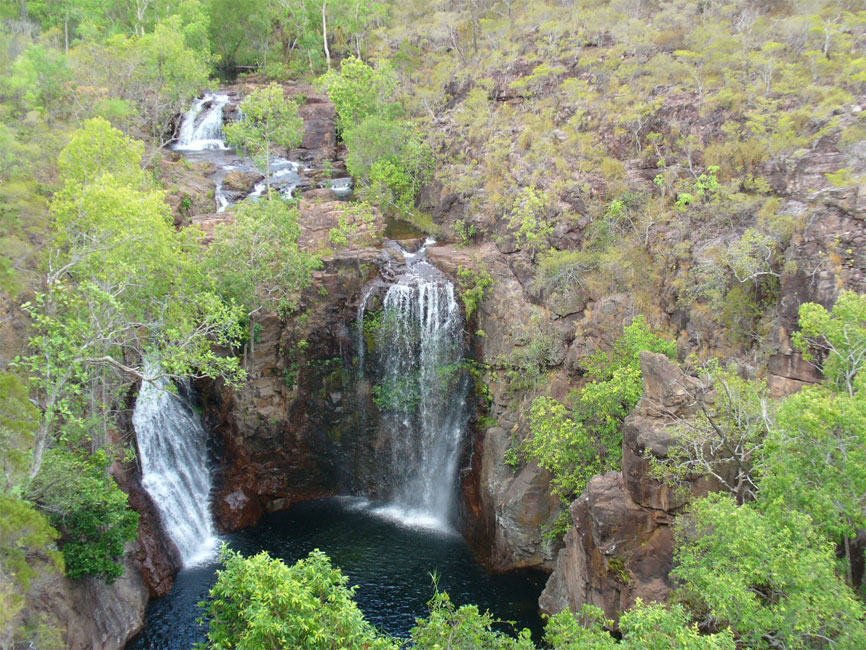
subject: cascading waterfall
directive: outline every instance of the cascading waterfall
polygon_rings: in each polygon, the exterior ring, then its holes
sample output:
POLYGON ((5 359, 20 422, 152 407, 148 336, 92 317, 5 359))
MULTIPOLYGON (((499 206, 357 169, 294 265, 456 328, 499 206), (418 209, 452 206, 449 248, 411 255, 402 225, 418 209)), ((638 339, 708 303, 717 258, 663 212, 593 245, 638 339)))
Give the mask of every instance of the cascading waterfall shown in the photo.
MULTIPOLYGON (((467 401, 468 379, 463 365, 464 349, 462 318, 452 283, 437 269, 428 262, 423 250, 413 255, 406 254, 407 265, 395 282, 388 287, 375 326, 375 354, 370 362, 375 364, 373 396, 381 414, 380 426, 391 449, 385 458, 380 458, 395 516, 408 522, 447 528, 453 512, 456 474, 463 435, 468 420, 467 401)), ((363 339, 361 335, 360 359, 364 358, 363 339)))
POLYGON ((229 100, 229 96, 225 94, 216 94, 206 93, 185 115, 182 122, 178 139, 175 149, 189 151, 200 151, 210 149, 226 149, 223 131, 223 109, 229 100))
POLYGON ((206 434, 199 418, 185 399, 172 391, 168 380, 163 379, 153 382, 143 382, 133 411, 133 423, 136 433, 142 473, 142 483, 159 511, 165 529, 178 548, 185 566, 209 559, 217 544, 210 509, 211 478, 207 463, 206 434))

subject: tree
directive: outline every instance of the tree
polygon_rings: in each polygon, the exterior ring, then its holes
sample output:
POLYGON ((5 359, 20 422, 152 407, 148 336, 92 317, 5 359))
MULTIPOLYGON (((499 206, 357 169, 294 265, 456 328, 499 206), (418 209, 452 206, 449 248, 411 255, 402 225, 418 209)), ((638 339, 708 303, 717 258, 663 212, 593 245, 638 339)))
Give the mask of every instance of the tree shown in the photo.
POLYGON ((353 55, 341 61, 340 72, 330 71, 319 80, 320 85, 326 88, 330 99, 334 103, 338 116, 338 128, 341 132, 361 124, 366 118, 375 115, 387 120, 393 120, 399 116, 400 108, 396 101, 397 81, 395 74, 386 62, 375 69, 353 55))
POLYGON ((148 379, 142 369, 145 357, 161 357, 162 371, 177 376, 204 374, 236 380, 241 376, 236 359, 215 354, 213 344, 231 348, 240 336, 238 307, 225 303, 206 288, 206 279, 196 258, 197 244, 187 234, 175 232, 163 194, 148 187, 147 178, 138 167, 142 145, 124 136, 102 119, 90 120, 73 137, 59 158, 63 188, 55 194, 51 206, 56 234, 48 253, 42 290, 25 307, 34 323, 28 349, 16 362, 31 375, 31 393, 41 412, 29 477, 38 475, 45 451, 71 428, 88 429, 95 450, 106 444, 112 404, 132 381, 148 379))
POLYGON ((623 638, 618 642, 608 630, 613 626, 613 621, 605 618, 602 609, 586 604, 579 613, 574 614, 567 610, 550 617, 545 628, 545 642, 556 650, 734 650, 736 646, 730 628, 711 634, 702 634, 695 623, 691 622, 688 611, 680 604, 643 603, 639 598, 633 608, 623 613, 618 626, 623 638))
POLYGON ((709 394, 709 386, 703 386, 695 396, 699 410, 695 415, 676 424, 674 428, 674 442, 669 448, 666 458, 654 459, 656 475, 664 480, 682 481, 691 476, 705 474, 714 477, 721 487, 742 504, 756 499, 759 491, 759 483, 764 465, 764 449, 767 436, 775 422, 775 405, 770 399, 765 382, 742 379, 733 370, 711 370, 709 377, 715 390, 709 394))
POLYGON ((301 143, 304 130, 303 119, 298 116, 297 104, 293 101, 287 100, 282 88, 277 83, 272 83, 268 86, 254 90, 241 104, 243 119, 226 125, 225 132, 229 144, 250 154, 265 175, 268 196, 270 193, 270 166, 273 149, 278 146, 292 149, 301 143))
POLYGON ((795 346, 804 353, 804 358, 813 359, 812 351, 816 350, 825 356, 822 369, 827 378, 841 390, 845 390, 850 395, 854 395, 856 378, 862 369, 866 368, 866 295, 859 295, 852 291, 842 291, 832 309, 828 312, 823 306, 813 303, 806 303, 800 306, 799 315, 800 331, 794 334, 793 339, 795 346))
POLYGON ((437 650, 445 648, 481 650, 535 650, 528 629, 520 630, 516 638, 491 628, 495 620, 489 612, 481 613, 476 605, 455 606, 447 593, 439 591, 437 582, 434 576, 434 595, 428 603, 429 615, 425 618, 419 618, 410 633, 412 646, 420 650, 437 650))
POLYGON ((781 648, 796 650, 827 648, 854 650, 866 645, 866 624, 864 606, 836 574, 834 549, 818 532, 807 515, 790 509, 770 509, 764 512, 755 504, 738 505, 727 494, 715 494, 695 502, 689 515, 677 522, 674 578, 678 580, 677 598, 688 605, 700 621, 715 626, 730 626, 737 638, 737 647, 762 649, 781 648))
POLYGON ((431 179, 434 163, 432 150, 421 138, 418 130, 409 125, 386 119, 378 115, 371 115, 355 126, 344 131, 343 136, 349 150, 347 158, 347 168, 362 188, 360 192, 364 197, 392 213, 403 214, 411 212, 414 207, 416 198, 424 184, 431 179))
POLYGON ((211 49, 218 57, 220 67, 226 71, 233 71, 240 64, 255 63, 263 47, 258 49, 252 45, 263 45, 260 39, 270 37, 270 25, 271 13, 268 9, 270 3, 266 0, 207 0, 207 6, 210 17, 209 33, 211 49))
POLYGON ((322 265, 318 256, 301 250, 298 243, 300 232, 297 209, 293 204, 278 197, 273 197, 268 200, 257 202, 241 202, 235 213, 235 222, 217 227, 212 241, 206 252, 205 265, 217 291, 225 300, 242 307, 249 321, 250 353, 254 354, 254 315, 262 310, 276 310, 285 315, 296 308, 302 292, 309 284, 314 270, 322 265))
POLYGON ((619 467, 621 463, 622 422, 635 406, 643 391, 640 352, 645 350, 674 356, 677 345, 652 333, 643 316, 639 315, 626 327, 609 355, 601 351, 592 356, 586 363, 589 382, 576 393, 571 411, 557 400, 543 396, 535 399, 529 413, 530 434, 520 446, 519 453, 537 462, 551 473, 551 486, 567 505, 582 492, 586 484, 593 476, 619 467))
POLYGON ((47 559, 46 569, 63 572, 63 556, 54 549, 54 543, 59 535, 50 525, 44 515, 26 501, 5 491, 0 491, 0 644, 10 648, 14 629, 15 619, 24 606, 34 580, 39 575, 38 564, 34 558, 39 555, 47 559))
POLYGON ((82 458, 75 453, 61 449, 53 449, 48 452, 43 469, 29 486, 28 495, 48 517, 53 526, 62 533, 62 548, 67 576, 74 579, 89 575, 103 578, 110 584, 125 571, 121 560, 127 542, 137 539, 139 514, 128 507, 127 495, 121 490, 105 469, 111 458, 104 450, 87 458, 82 458))
POLYGON ((528 251, 534 261, 538 252, 548 247, 547 238, 553 231, 553 226, 548 219, 547 212, 550 202, 550 196, 534 187, 523 187, 518 193, 514 201, 513 207, 509 215, 508 226, 512 229, 518 246, 528 251))
POLYGON ((7 491, 17 484, 22 474, 26 474, 30 461, 34 433, 39 421, 39 412, 29 399, 29 394, 25 385, 16 375, 0 372, 0 462, 3 474, 0 478, 0 492, 7 491))
POLYGON ((201 49, 201 17, 188 0, 184 3, 185 13, 171 16, 157 23, 151 33, 132 36, 118 34, 101 41, 84 41, 69 53, 78 83, 76 98, 85 118, 97 113, 115 114, 124 118, 130 128, 144 133, 156 147, 162 147, 172 141, 174 134, 168 127, 174 116, 185 111, 191 99, 207 84, 211 60, 210 51, 201 49))
POLYGON ((281 560, 272 558, 265 552, 246 558, 224 546, 220 557, 223 565, 208 601, 201 603, 209 622, 208 643, 200 647, 216 650, 256 650, 286 648, 302 650, 323 650, 342 647, 347 650, 393 650, 398 646, 389 639, 380 635, 365 619, 353 600, 354 588, 347 587, 348 580, 338 568, 333 567, 326 555, 317 549, 292 566, 286 566, 281 560))
POLYGON ((762 497, 773 507, 784 511, 792 508, 810 516, 816 528, 835 544, 840 542, 844 549, 849 584, 853 582, 851 562, 851 542, 866 525, 866 393, 862 388, 853 395, 833 391, 824 386, 808 387, 786 399, 779 411, 778 423, 767 438, 766 475, 761 482, 762 497))

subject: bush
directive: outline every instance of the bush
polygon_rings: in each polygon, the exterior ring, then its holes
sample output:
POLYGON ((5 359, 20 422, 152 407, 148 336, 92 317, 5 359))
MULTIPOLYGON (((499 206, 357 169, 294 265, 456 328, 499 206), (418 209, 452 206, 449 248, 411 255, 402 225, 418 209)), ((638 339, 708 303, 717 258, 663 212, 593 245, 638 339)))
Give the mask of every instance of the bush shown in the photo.
POLYGON ((74 579, 90 575, 104 578, 109 584, 123 574, 124 569, 121 561, 126 543, 137 539, 139 514, 129 508, 127 496, 106 471, 109 459, 103 450, 84 460, 69 451, 53 449, 47 452, 41 469, 31 487, 32 498, 48 517, 51 524, 61 532, 61 549, 65 560, 67 576, 74 579))
POLYGON ((647 350, 672 356, 676 353, 676 344, 661 338, 652 333, 643 316, 638 316, 623 331, 623 336, 616 342, 610 356, 600 351, 585 362, 590 380, 576 395, 574 407, 570 412, 564 405, 549 397, 540 397, 535 400, 530 411, 530 434, 521 446, 520 452, 552 473, 552 489, 567 503, 580 494, 592 476, 620 467, 622 438, 621 425, 642 394, 643 386, 639 352, 647 350))
POLYGON ((353 599, 355 588, 346 587, 348 580, 322 551, 315 550, 291 567, 263 552, 248 559, 224 546, 220 555, 223 566, 207 601, 200 604, 209 620, 208 643, 196 647, 217 650, 259 650, 271 648, 291 648, 297 650, 322 650, 334 648, 349 650, 391 650, 397 647, 393 641, 380 635, 370 623, 366 621, 353 599))

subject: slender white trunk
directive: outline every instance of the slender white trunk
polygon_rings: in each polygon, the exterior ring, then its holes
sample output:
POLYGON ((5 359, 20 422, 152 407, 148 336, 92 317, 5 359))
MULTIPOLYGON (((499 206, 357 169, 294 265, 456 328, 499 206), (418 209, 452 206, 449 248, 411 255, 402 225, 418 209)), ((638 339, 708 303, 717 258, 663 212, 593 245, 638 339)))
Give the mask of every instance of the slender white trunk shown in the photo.
POLYGON ((327 0, 322 2, 322 14, 323 36, 323 44, 324 50, 326 57, 328 70, 332 69, 331 68, 331 59, 328 45, 327 34, 327 27, 326 14, 327 0))

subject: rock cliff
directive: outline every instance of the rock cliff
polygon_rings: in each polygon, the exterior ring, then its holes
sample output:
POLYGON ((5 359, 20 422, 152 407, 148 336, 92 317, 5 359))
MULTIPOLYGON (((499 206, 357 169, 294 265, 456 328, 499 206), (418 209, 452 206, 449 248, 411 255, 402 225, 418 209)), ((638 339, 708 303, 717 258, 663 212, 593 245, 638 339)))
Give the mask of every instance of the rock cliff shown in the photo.
POLYGON ((694 414, 697 393, 703 389, 699 381, 686 375, 664 355, 642 352, 641 361, 645 392, 623 426, 623 469, 592 478, 581 496, 571 506, 573 525, 567 533, 554 570, 540 599, 540 607, 549 614, 568 608, 577 611, 586 603, 599 607, 615 620, 621 611, 633 605, 638 597, 646 601, 664 601, 670 589, 669 574, 673 557, 673 537, 670 524, 689 499, 705 494, 715 486, 707 478, 693 477, 684 492, 651 478, 651 457, 664 458, 675 439, 675 423, 694 414))

